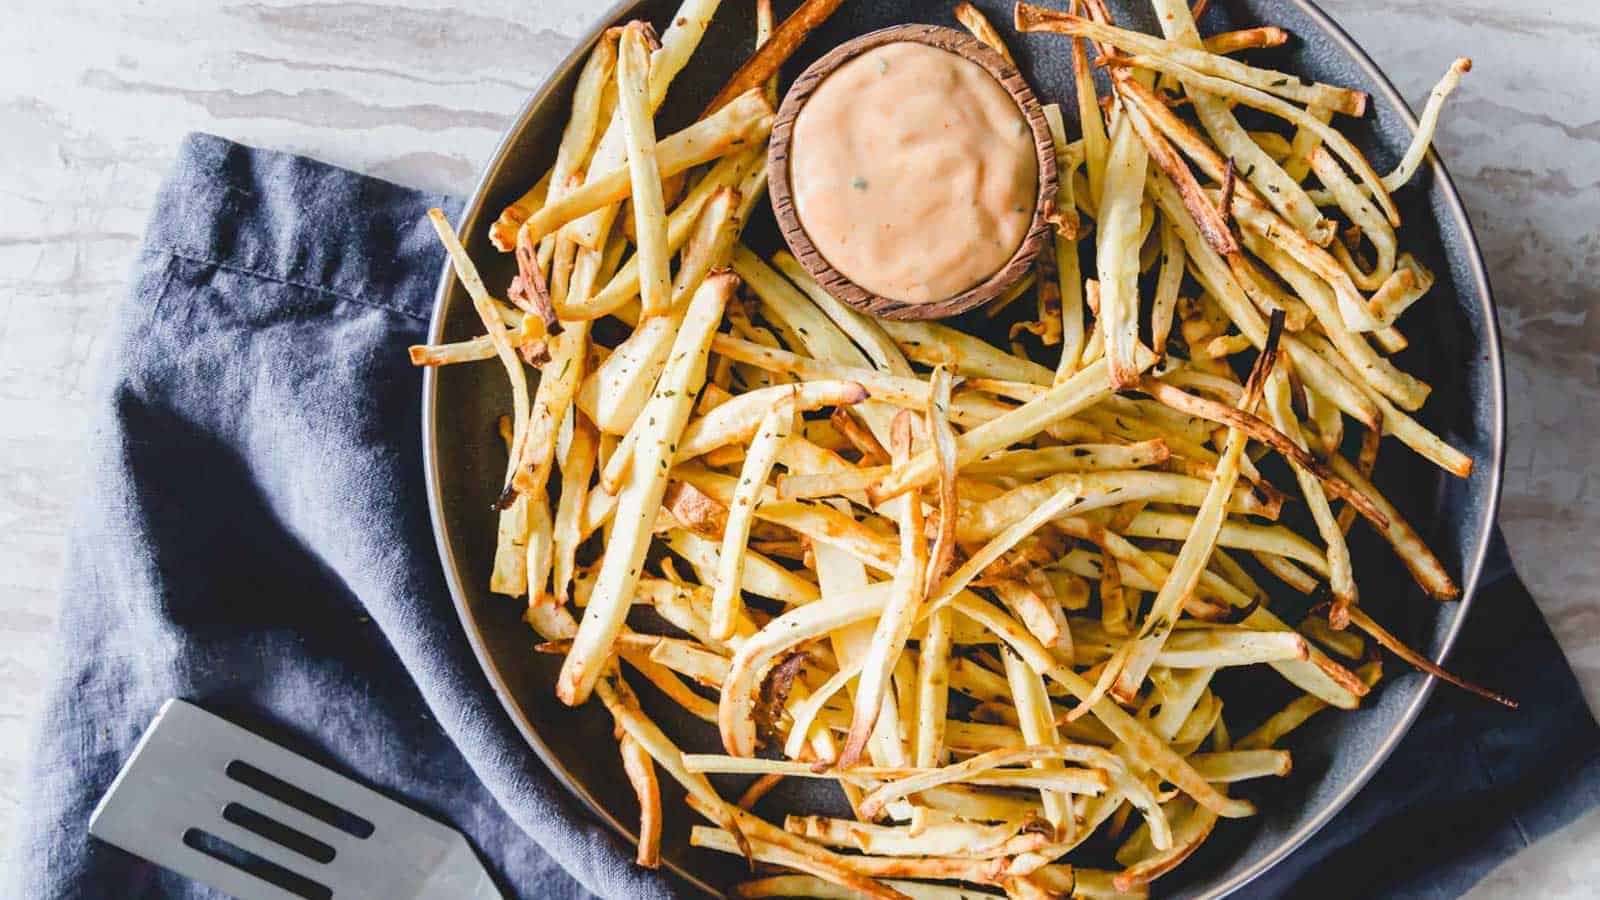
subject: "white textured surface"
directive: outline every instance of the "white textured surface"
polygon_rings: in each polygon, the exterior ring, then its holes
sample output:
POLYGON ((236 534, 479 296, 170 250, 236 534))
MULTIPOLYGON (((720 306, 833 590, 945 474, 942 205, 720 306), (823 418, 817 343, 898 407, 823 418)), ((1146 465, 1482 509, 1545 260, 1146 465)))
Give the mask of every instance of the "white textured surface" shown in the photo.
MULTIPOLYGON (((464 194, 509 118, 603 5, 595 0, 401 0, 397 2, 240 2, 11 0, 0 33, 0 446, 0 749, 0 842, 15 819, 28 720, 46 676, 48 646, 88 384, 109 308, 117 302, 149 205, 181 134, 202 129, 253 144, 296 151, 405 183, 464 194)), ((1523 573, 1583 680, 1591 706, 1600 706, 1600 513, 1600 457, 1591 443, 1600 423, 1600 324, 1589 317, 1600 275, 1600 126, 1592 97, 1600 87, 1600 4, 1553 0, 1323 0, 1323 6, 1363 44, 1416 106, 1453 55, 1469 54, 1477 63, 1449 109, 1438 141, 1477 227, 1497 292, 1509 363, 1510 445, 1502 520, 1523 573)), ((1503 866, 1473 893, 1475 897, 1591 897, 1600 879, 1600 815, 1592 815, 1503 866)))

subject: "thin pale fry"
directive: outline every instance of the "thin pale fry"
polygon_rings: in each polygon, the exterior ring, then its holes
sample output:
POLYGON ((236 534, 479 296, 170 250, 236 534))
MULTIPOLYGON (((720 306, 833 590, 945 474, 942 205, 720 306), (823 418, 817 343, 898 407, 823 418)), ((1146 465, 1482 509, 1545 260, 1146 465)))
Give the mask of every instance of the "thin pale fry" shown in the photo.
POLYGON ((797 414, 792 395, 789 399, 779 401, 763 418, 757 434, 748 451, 728 513, 714 589, 710 626, 712 635, 721 641, 733 636, 742 601, 740 589, 745 552, 757 502, 782 446, 791 436, 797 414))
POLYGON ((624 731, 619 738, 624 769, 634 788, 640 807, 639 839, 636 861, 641 866, 656 868, 659 864, 662 815, 660 795, 653 760, 638 742, 624 731))

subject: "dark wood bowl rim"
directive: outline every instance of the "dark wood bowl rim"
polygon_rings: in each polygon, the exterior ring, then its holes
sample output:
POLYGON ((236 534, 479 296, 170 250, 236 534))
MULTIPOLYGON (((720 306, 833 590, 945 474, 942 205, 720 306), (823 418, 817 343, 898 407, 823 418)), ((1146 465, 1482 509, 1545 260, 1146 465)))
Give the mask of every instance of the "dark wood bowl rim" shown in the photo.
POLYGON ((1023 278, 1051 237, 1049 220, 1057 190, 1057 170, 1053 141, 1039 101, 1016 66, 973 36, 948 27, 912 23, 877 30, 841 44, 810 65, 792 84, 778 111, 771 135, 768 159, 769 190, 775 219, 792 252, 811 276, 834 298, 862 312, 891 319, 922 320, 955 316, 991 301, 1023 278), (789 169, 789 153, 797 116, 820 84, 841 65, 865 52, 891 43, 917 42, 951 52, 981 66, 995 78, 1019 106, 1033 134, 1037 158, 1037 189, 1033 220, 1011 258, 985 280, 953 297, 925 302, 909 302, 885 297, 861 287, 836 269, 814 245, 795 208, 789 169))

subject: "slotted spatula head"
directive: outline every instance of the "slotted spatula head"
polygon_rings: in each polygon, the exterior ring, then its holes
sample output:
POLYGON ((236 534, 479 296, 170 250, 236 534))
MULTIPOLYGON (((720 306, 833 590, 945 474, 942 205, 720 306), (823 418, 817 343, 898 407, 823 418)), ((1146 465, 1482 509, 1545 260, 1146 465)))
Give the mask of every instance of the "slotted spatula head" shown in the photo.
POLYGON ((90 835, 244 900, 295 900, 299 898, 497 898, 501 897, 463 835, 340 775, 180 699, 166 702, 90 818, 90 835))

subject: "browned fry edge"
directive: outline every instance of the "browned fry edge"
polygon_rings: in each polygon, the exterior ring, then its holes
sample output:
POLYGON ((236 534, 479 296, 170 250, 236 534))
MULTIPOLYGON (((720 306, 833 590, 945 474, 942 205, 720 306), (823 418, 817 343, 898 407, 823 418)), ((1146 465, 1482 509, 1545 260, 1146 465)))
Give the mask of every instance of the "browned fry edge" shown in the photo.
POLYGON ((1455 675, 1405 644, 1371 618, 1359 606, 1350 609, 1350 621, 1370 636, 1378 643, 1403 660, 1418 669, 1474 694, 1516 710, 1520 706, 1517 701, 1455 675))
POLYGON ((813 30, 825 22, 842 4, 843 0, 804 0, 771 34, 768 39, 734 74, 708 105, 702 114, 702 118, 714 112, 745 91, 761 85, 777 72, 813 30))
POLYGON ((1160 402, 1175 409, 1244 431, 1250 438, 1267 444, 1294 464, 1305 469, 1316 477, 1337 497, 1349 503, 1377 527, 1387 529, 1390 520, 1368 498, 1333 472, 1329 467, 1268 423, 1254 415, 1184 391, 1146 375, 1140 380, 1138 388, 1160 402))

